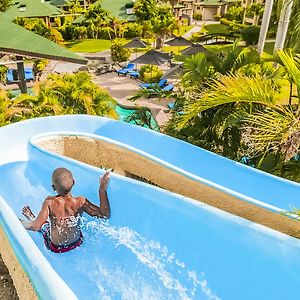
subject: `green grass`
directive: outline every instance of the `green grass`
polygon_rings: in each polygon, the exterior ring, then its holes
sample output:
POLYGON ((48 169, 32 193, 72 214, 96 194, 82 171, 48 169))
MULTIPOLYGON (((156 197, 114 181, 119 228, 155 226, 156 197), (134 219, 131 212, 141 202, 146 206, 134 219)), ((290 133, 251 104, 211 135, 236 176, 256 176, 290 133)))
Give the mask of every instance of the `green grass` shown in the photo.
POLYGON ((231 51, 233 48, 233 44, 227 44, 223 45, 204 45, 207 49, 214 53, 215 53, 226 52, 224 53, 231 51))
POLYGON ((207 24, 209 25, 205 25, 205 29, 207 30, 207 34, 222 33, 229 34, 229 27, 228 25, 220 24, 207 24))
POLYGON ((273 53, 275 42, 266 42, 264 48, 264 52, 268 54, 272 55, 273 53))
POLYGON ((175 54, 179 54, 179 52, 188 47, 169 46, 164 46, 163 49, 164 52, 173 52, 175 54))
POLYGON ((110 40, 96 39, 87 39, 85 40, 81 40, 65 43, 66 47, 70 50, 74 52, 82 52, 91 53, 98 52, 110 49, 111 45, 111 41, 110 40))

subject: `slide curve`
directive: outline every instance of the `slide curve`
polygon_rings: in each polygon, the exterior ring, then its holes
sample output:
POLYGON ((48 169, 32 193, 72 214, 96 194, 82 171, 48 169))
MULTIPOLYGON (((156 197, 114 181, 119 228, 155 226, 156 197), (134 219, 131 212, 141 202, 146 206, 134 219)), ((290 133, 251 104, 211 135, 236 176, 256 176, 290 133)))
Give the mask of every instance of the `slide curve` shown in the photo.
POLYGON ((59 166, 69 168, 74 175, 76 183, 72 194, 82 194, 97 204, 98 178, 103 174, 104 170, 47 150, 40 146, 40 142, 54 136, 80 136, 113 144, 155 162, 163 167, 222 192, 233 195, 243 201, 277 212, 299 206, 299 185, 240 164, 186 143, 150 130, 105 118, 82 115, 72 115, 32 119, 0 128, 0 224, 22 267, 30 279, 36 293, 40 299, 240 299, 297 299, 300 279, 300 244, 299 240, 188 198, 151 185, 116 174, 112 175, 108 190, 112 216, 110 220, 99 220, 84 216, 82 222, 82 229, 85 239, 82 246, 68 253, 60 254, 51 253, 44 247, 41 235, 37 232, 26 232, 18 220, 22 207, 27 204, 31 206, 34 212, 38 212, 45 197, 52 193, 50 181, 52 170, 59 166))

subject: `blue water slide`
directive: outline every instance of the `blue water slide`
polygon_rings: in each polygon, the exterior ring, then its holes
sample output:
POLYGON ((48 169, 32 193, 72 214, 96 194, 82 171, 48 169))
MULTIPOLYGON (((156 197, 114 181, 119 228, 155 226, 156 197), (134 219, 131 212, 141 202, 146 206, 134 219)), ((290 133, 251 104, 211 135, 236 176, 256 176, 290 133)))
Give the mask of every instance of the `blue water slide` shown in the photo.
POLYGON ((298 299, 300 276, 300 244, 299 240, 193 200, 150 185, 112 173, 108 191, 112 214, 111 220, 100 220, 85 216, 82 221, 82 229, 85 240, 82 246, 66 254, 57 254, 47 251, 39 232, 26 232, 19 221, 21 208, 26 204, 31 206, 34 212, 38 212, 45 197, 52 193, 50 183, 51 172, 60 165, 73 171, 76 183, 73 194, 83 194, 96 204, 99 178, 104 171, 84 163, 49 152, 38 146, 35 141, 48 135, 73 134, 102 139, 149 158, 179 173, 231 194, 238 195, 241 200, 279 210, 298 204, 296 195, 299 190, 299 185, 264 173, 216 155, 199 148, 150 130, 105 118, 78 115, 51 117, 28 120, 0 128, 0 223, 22 267, 29 277, 40 299, 231 299, 298 299))

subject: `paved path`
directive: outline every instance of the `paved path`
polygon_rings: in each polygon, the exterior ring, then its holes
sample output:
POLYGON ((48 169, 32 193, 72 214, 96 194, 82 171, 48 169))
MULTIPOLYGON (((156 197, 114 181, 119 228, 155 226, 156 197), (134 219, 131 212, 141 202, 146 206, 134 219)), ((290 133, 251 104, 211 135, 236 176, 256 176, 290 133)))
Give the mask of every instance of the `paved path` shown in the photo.
POLYGON ((143 98, 133 101, 128 100, 131 96, 135 95, 138 90, 139 81, 128 77, 120 76, 113 72, 114 73, 107 73, 99 76, 95 76, 92 81, 101 87, 107 90, 111 96, 117 100, 120 105, 130 108, 138 107, 148 107, 159 126, 164 126, 171 117, 169 110, 166 106, 173 99, 167 99, 151 98, 149 99, 143 98))
POLYGON ((191 36, 195 33, 199 32, 202 29, 203 25, 214 24, 220 24, 220 22, 218 21, 196 21, 196 25, 190 30, 181 36, 187 39, 191 38, 191 36))

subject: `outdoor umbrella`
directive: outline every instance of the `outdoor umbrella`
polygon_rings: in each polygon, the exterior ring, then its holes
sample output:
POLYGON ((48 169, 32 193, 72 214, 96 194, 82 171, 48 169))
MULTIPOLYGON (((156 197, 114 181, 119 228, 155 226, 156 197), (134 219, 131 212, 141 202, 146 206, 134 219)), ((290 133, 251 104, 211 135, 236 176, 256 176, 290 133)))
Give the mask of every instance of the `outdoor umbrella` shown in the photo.
POLYGON ((182 75, 183 71, 183 64, 178 64, 166 71, 162 77, 162 79, 168 79, 177 78, 182 75))
POLYGON ((148 44, 145 42, 137 38, 133 38, 133 39, 122 47, 127 48, 134 48, 135 50, 136 58, 137 56, 137 49, 140 48, 147 48, 148 44))
POLYGON ((175 37, 174 38, 170 40, 165 42, 165 44, 169 45, 170 46, 179 46, 177 47, 192 46, 193 44, 194 43, 180 36, 177 36, 175 37))
POLYGON ((127 48, 136 48, 134 49, 141 48, 145 48, 149 45, 147 43, 137 38, 133 38, 133 39, 122 47, 127 48))
POLYGON ((157 65, 159 66, 170 60, 171 60, 171 56, 167 53, 160 52, 152 49, 144 54, 131 61, 131 63, 142 64, 157 65))
POLYGON ((206 49, 206 48, 199 44, 193 44, 193 45, 181 51, 181 54, 184 55, 188 56, 197 54, 198 53, 204 53, 206 54, 210 52, 206 49))
MULTIPOLYGON (((172 57, 167 53, 160 52, 152 49, 151 50, 142 55, 131 61, 131 63, 140 64, 158 65, 159 66, 171 60, 172 57)), ((151 79, 152 77, 152 67, 151 69, 151 79)))

